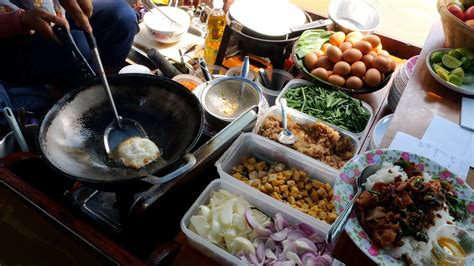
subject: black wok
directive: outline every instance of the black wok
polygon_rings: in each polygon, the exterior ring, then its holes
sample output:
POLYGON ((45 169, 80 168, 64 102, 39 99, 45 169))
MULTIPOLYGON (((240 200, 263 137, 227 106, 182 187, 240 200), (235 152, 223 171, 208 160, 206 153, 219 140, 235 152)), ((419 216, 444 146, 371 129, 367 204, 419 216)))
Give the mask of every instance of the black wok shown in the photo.
POLYGON ((145 177, 151 174, 161 174, 178 165, 198 140, 202 131, 204 119, 203 110, 196 96, 183 86, 169 79, 157 76, 136 74, 110 76, 109 81, 116 104, 122 116, 136 120, 142 125, 151 140, 157 144, 162 153, 162 158, 138 170, 123 167, 108 158, 103 145, 103 138, 104 130, 113 118, 113 113, 107 100, 105 92, 97 79, 87 86, 68 93, 50 109, 40 124, 37 139, 40 154, 50 166, 64 175, 84 182, 100 184, 115 184, 145 177))

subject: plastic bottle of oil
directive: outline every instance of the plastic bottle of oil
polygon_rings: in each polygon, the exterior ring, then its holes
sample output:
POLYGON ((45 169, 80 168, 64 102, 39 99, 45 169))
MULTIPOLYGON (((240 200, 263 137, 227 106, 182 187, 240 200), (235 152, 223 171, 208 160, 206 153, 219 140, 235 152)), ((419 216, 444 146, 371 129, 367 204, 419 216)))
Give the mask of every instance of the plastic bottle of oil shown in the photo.
POLYGON ((225 27, 226 23, 225 13, 223 9, 223 0, 213 0, 213 9, 207 20, 207 33, 205 41, 204 58, 209 65, 215 63, 216 58, 217 54, 225 27))

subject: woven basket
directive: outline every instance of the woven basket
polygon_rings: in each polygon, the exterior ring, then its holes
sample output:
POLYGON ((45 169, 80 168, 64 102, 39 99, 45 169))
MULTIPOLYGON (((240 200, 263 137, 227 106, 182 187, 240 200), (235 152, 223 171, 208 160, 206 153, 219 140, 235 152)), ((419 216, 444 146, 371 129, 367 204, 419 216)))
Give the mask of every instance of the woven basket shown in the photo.
POLYGON ((447 6, 449 4, 449 0, 438 0, 437 7, 440 14, 447 47, 452 48, 461 48, 459 47, 467 48, 474 51, 474 28, 467 25, 459 19, 454 15, 448 11, 447 6))

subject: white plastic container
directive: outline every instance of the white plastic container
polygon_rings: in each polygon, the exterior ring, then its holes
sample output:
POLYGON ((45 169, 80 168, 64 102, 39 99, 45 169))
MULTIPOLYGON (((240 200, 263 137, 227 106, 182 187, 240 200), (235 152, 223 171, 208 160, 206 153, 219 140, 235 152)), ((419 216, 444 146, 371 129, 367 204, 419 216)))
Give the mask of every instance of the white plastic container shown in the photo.
MULTIPOLYGON (((279 100, 284 96, 287 91, 293 88, 304 86, 317 86, 315 84, 305 80, 299 79, 295 79, 291 81, 284 87, 275 101, 276 105, 279 105, 279 100)), ((360 100, 363 106, 367 111, 370 115, 369 119, 366 126, 363 131, 359 132, 353 132, 345 130, 346 131, 351 133, 355 136, 360 139, 361 138, 367 133, 374 118, 373 111, 371 107, 367 102, 360 100)), ((351 97, 353 99, 357 101, 359 100, 351 97)), ((334 125, 336 128, 340 129, 339 127, 334 125)))
POLYGON ((267 214, 273 216, 277 213, 280 213, 291 225, 299 223, 306 223, 311 226, 325 240, 326 231, 313 224, 307 222, 304 216, 299 215, 300 213, 289 212, 285 209, 282 209, 278 206, 264 198, 253 190, 240 187, 235 184, 222 179, 219 179, 212 181, 186 213, 181 220, 181 228, 188 240, 191 246, 205 255, 213 259, 222 264, 229 265, 245 265, 242 261, 225 250, 214 244, 190 230, 188 227, 191 217, 198 212, 199 206, 209 204, 210 192, 223 189, 234 194, 240 195, 252 205, 267 214))
MULTIPOLYGON (((298 124, 303 125, 314 124, 312 123, 320 122, 325 124, 331 127, 342 135, 350 138, 354 147, 354 155, 358 154, 360 150, 361 146, 358 138, 352 133, 348 131, 338 128, 338 127, 321 120, 298 111, 291 108, 287 108, 287 116, 292 119, 292 121, 298 124)), ((281 118, 281 110, 280 106, 276 105, 269 108, 268 111, 263 114, 263 116, 258 119, 253 131, 257 135, 263 123, 268 116, 273 115, 277 117, 281 118)), ((324 163, 320 161, 304 154, 298 152, 298 154, 306 157, 312 161, 312 163, 324 163)), ((292 151, 296 151, 286 146, 275 141, 269 140, 280 146, 292 151)), ((332 168, 336 171, 339 169, 332 168)))
POLYGON ((231 176, 233 167, 239 165, 243 157, 254 157, 259 160, 263 160, 267 162, 276 162, 281 163, 290 168, 295 168, 306 172, 310 178, 329 183, 333 186, 338 172, 334 169, 324 164, 287 147, 278 144, 262 136, 252 133, 246 133, 241 135, 219 159, 215 164, 220 177, 231 182, 235 183, 245 189, 251 188, 263 198, 280 206, 280 209, 284 209, 290 212, 297 212, 305 216, 307 221, 314 225, 316 225, 326 232, 329 230, 330 225, 325 222, 304 213, 283 202, 279 201, 268 195, 238 180, 231 176))

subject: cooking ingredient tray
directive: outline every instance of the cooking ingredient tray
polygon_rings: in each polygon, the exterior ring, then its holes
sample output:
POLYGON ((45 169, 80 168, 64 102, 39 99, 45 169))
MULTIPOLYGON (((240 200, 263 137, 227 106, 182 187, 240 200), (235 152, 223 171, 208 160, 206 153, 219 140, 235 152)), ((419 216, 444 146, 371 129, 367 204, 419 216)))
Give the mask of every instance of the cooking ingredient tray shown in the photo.
POLYGON ((213 181, 212 181, 186 213, 181 220, 181 228, 188 240, 191 246, 205 255, 225 265, 245 265, 242 261, 225 250, 218 246, 210 242, 189 229, 188 226, 193 215, 197 214, 201 205, 207 205, 209 202, 211 192, 220 190, 222 189, 234 194, 240 195, 252 205, 268 215, 273 217, 276 213, 280 213, 291 225, 301 223, 306 223, 312 227, 325 240, 326 231, 318 227, 318 225, 308 223, 305 218, 307 218, 298 213, 290 212, 286 209, 281 209, 279 205, 275 205, 274 202, 268 200, 267 198, 261 197, 261 194, 252 189, 247 189, 222 179, 218 179, 213 181))
MULTIPOLYGON (((280 98, 283 98, 287 91, 291 89, 303 86, 319 86, 308 81, 300 79, 295 79, 291 81, 284 87, 275 101, 276 105, 279 105, 279 102, 280 98)), ((360 139, 361 138, 367 133, 373 121, 374 117, 372 108, 367 102, 350 97, 352 99, 356 101, 360 101, 362 104, 362 106, 369 114, 370 115, 364 130, 358 132, 346 131, 351 133, 355 136, 360 139)), ((345 130, 335 125, 333 125, 336 129, 345 130)), ((304 114, 308 116, 313 117, 308 114, 304 114)), ((330 124, 332 123, 327 123, 330 124)))

